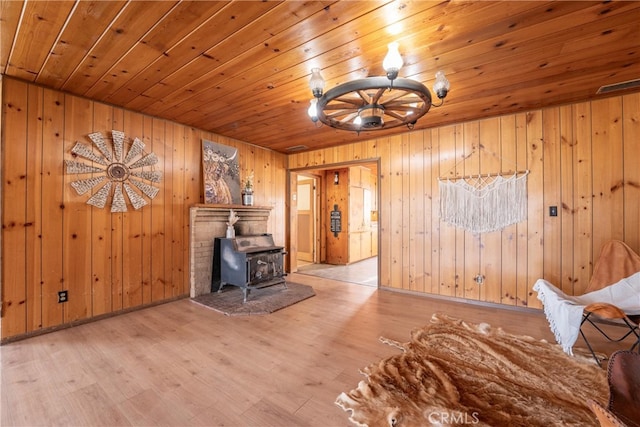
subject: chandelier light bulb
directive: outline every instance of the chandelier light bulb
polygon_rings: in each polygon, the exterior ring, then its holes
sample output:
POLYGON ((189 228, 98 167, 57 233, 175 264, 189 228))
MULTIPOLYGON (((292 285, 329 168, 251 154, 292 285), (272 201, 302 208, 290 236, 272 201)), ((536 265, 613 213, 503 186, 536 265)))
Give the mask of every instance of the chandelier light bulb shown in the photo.
POLYGON ((312 74, 309 83, 310 88, 314 97, 319 98, 322 96, 324 87, 325 87, 325 82, 320 73, 320 68, 312 68, 312 74))
POLYGON ((359 126, 361 126, 362 122, 362 119, 360 115, 357 115, 353 121, 354 125, 359 126))
POLYGON ((393 42, 388 44, 388 52, 383 61, 383 67, 387 73, 387 77, 391 80, 394 80, 398 75, 398 73, 403 64, 403 59, 398 50, 399 46, 397 42, 393 42))
POLYGON ((442 71, 438 71, 436 74, 436 79, 434 84, 433 89, 439 99, 444 99, 447 95, 450 88, 450 84, 448 80, 442 71))
POLYGON ((310 100, 310 105, 307 112, 309 116, 313 122, 317 122, 318 118, 317 109, 317 98, 314 98, 310 100))

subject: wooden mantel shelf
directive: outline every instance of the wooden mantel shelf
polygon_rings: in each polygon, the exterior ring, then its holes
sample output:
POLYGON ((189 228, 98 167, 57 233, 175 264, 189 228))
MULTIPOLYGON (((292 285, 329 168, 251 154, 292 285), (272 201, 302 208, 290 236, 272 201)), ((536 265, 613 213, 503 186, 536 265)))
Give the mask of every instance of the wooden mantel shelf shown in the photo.
POLYGON ((270 206, 248 206, 244 205, 222 204, 195 204, 191 207, 196 208, 219 209, 226 210, 232 209, 237 210, 241 209, 258 210, 271 210, 274 208, 270 206))
POLYGON ((208 204, 193 204, 190 209, 190 297, 194 297, 211 292, 213 254, 214 250, 214 238, 219 237, 225 237, 229 215, 229 210, 233 209, 239 220, 234 226, 237 235, 266 234, 269 216, 273 207, 265 206, 255 206, 208 204))

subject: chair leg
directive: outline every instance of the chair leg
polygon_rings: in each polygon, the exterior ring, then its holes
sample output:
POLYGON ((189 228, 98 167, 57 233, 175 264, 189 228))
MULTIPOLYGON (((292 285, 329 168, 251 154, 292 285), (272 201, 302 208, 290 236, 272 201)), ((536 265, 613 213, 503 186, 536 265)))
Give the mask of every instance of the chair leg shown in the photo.
POLYGON ((580 333, 588 348, 599 366, 602 367, 600 358, 598 358, 590 343, 588 341, 582 329, 582 327, 587 321, 608 340, 614 342, 620 342, 632 334, 635 335, 636 339, 635 343, 631 346, 630 351, 633 351, 637 348, 640 354, 640 326, 634 324, 625 318, 622 319, 629 329, 624 335, 617 339, 610 336, 589 318, 592 313, 587 311, 583 316, 580 327, 580 333))
POLYGON ((589 342, 586 337, 582 329, 580 329, 580 333, 587 346, 593 357, 596 361, 599 367, 602 367, 600 359, 598 358, 589 342))

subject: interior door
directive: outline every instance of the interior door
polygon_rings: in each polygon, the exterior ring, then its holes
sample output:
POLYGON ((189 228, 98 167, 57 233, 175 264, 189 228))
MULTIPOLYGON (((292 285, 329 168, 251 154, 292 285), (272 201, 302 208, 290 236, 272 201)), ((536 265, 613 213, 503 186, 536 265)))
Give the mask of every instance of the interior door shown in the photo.
POLYGON ((304 178, 298 181, 297 190, 297 198, 298 240, 297 244, 298 254, 297 260, 314 263, 314 252, 315 228, 314 224, 315 216, 315 188, 314 179, 304 178))

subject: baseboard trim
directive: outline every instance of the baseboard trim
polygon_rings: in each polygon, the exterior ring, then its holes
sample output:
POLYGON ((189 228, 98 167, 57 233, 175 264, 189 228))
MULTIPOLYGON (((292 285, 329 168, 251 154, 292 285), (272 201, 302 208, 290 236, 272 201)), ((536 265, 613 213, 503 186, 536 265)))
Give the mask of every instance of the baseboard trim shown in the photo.
POLYGON ((66 329, 121 315, 128 313, 145 309, 172 302, 182 299, 190 298, 188 294, 183 295, 164 300, 143 305, 120 310, 88 318, 82 319, 67 323, 40 329, 22 334, 4 338, 0 340, 0 345, 3 345, 42 335, 66 329))
POLYGON ((382 291, 400 293, 420 297, 450 302, 479 306, 487 308, 492 308, 501 309, 525 313, 543 314, 543 310, 536 308, 509 305, 491 302, 474 300, 457 297, 440 295, 420 292, 410 290, 387 287, 379 286, 378 290, 382 291))

